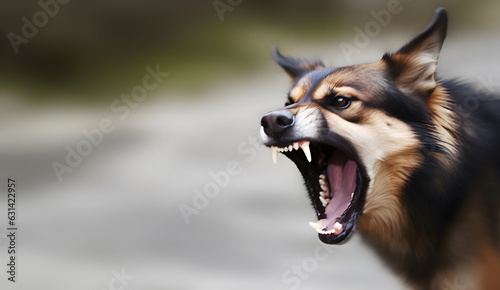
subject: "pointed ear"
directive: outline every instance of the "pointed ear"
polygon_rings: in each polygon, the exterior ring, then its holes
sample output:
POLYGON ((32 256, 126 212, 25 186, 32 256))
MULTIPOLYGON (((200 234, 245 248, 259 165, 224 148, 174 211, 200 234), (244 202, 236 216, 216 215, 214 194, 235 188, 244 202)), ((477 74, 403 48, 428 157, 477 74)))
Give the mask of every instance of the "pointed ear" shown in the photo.
POLYGON ((437 68, 438 58, 446 35, 448 18, 445 8, 440 8, 435 11, 433 19, 427 28, 411 41, 394 54, 388 54, 384 55, 383 59, 389 66, 394 83, 402 90, 408 92, 414 92, 427 93, 432 91, 436 86, 435 73, 437 68))
POLYGON ((276 62, 284 69, 294 82, 300 77, 306 73, 311 71, 325 67, 323 63, 319 61, 313 61, 313 62, 302 59, 285 57, 278 50, 275 45, 273 48, 273 57, 276 62))

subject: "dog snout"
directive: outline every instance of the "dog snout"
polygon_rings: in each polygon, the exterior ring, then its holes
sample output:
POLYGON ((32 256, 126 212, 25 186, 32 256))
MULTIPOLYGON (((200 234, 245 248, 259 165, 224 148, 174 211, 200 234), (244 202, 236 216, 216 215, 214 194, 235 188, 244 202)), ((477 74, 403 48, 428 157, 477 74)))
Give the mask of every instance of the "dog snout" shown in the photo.
POLYGON ((261 120, 261 126, 263 127, 265 134, 272 138, 278 138, 282 136, 288 129, 294 125, 295 121, 295 115, 288 110, 278 110, 280 111, 275 111, 265 114, 261 120))

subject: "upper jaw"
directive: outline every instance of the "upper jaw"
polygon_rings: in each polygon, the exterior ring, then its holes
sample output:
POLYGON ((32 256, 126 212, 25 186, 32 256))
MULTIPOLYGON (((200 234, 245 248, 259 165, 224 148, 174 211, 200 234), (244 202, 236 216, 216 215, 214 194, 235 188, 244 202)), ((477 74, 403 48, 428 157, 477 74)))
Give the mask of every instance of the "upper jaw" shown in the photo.
POLYGON ((278 152, 284 153, 285 152, 292 152, 293 150, 297 150, 301 149, 302 150, 307 161, 311 163, 312 159, 310 148, 310 141, 305 140, 303 141, 297 141, 287 146, 280 147, 276 146, 271 146, 272 152, 272 158, 275 165, 277 162, 277 158, 278 152))

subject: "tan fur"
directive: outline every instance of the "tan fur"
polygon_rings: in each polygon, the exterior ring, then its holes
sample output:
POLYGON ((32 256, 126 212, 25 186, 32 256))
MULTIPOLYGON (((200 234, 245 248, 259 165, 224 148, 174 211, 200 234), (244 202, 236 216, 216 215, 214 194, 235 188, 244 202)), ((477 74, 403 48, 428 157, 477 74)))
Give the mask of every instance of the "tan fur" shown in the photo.
POLYGON ((364 163, 371 181, 368 189, 364 213, 359 223, 359 229, 366 232, 376 239, 391 244, 398 245, 405 222, 404 215, 401 211, 400 196, 401 188, 422 158, 418 153, 418 142, 408 125, 379 111, 362 108, 366 118, 362 124, 351 123, 332 113, 324 112, 329 126, 352 143, 364 163))
POLYGON ((341 95, 349 97, 357 96, 361 94, 361 92, 360 92, 354 88, 347 86, 335 87, 335 85, 329 83, 325 83, 323 82, 313 93, 312 95, 313 99, 317 101, 321 100, 331 93, 336 93, 339 95, 341 95))
MULTIPOLYGON (((474 192, 471 200, 467 203, 462 224, 458 225, 456 229, 466 223, 471 224, 470 236, 474 237, 471 242, 472 254, 473 259, 470 264, 474 271, 474 280, 471 284, 477 289, 484 290, 496 290, 500 289, 500 253, 499 251, 500 245, 495 245, 487 233, 491 232, 491 228, 500 225, 500 216, 498 216, 496 223, 485 223, 483 214, 485 210, 480 192, 474 192)), ((495 178, 493 175, 488 178, 495 178)))
POLYGON ((477 265, 478 273, 478 289, 487 290, 496 290, 500 289, 500 254, 496 248, 488 241, 484 241, 478 248, 479 250, 478 257, 476 261, 477 265))
MULTIPOLYGON (((457 146, 458 146, 456 137, 457 125, 455 113, 451 109, 450 97, 447 93, 445 89, 440 86, 437 86, 427 101, 427 105, 430 112, 430 117, 434 124, 437 135, 438 143, 452 155, 456 155, 458 151, 457 146)), ((455 160, 455 158, 450 158, 441 161, 450 168, 455 163, 450 163, 449 159, 455 160)))
POLYGON ((299 102, 302 97, 307 93, 311 86, 311 81, 307 78, 302 78, 290 92, 289 96, 295 103, 299 102))
POLYGON ((403 92, 408 93, 414 91, 423 91, 421 92, 432 90, 436 85, 435 77, 434 74, 437 67, 437 56, 423 53, 418 54, 397 54, 393 56, 393 61, 399 64, 403 71, 394 81, 403 92))
POLYGON ((329 83, 323 83, 317 87, 313 93, 312 96, 313 99, 318 101, 322 99, 326 96, 334 91, 335 87, 333 84, 329 83))
POLYGON ((357 90, 356 89, 349 86, 344 86, 336 88, 336 93, 337 91, 340 95, 344 95, 349 97, 356 96, 360 95, 361 93, 357 90))

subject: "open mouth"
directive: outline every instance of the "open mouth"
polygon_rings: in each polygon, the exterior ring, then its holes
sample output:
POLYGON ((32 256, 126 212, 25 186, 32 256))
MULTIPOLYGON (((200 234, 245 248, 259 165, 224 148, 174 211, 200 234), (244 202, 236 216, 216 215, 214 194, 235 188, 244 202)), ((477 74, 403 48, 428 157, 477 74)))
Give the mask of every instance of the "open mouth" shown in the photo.
POLYGON ((329 145, 313 141, 302 140, 281 146, 271 146, 273 161, 276 163, 278 153, 282 153, 294 162, 302 174, 313 205, 316 211, 318 222, 309 222, 310 226, 318 232, 320 240, 329 244, 336 244, 344 242, 355 230, 357 221, 363 210, 366 192, 365 179, 362 174, 363 168, 351 156, 340 149, 329 145))

